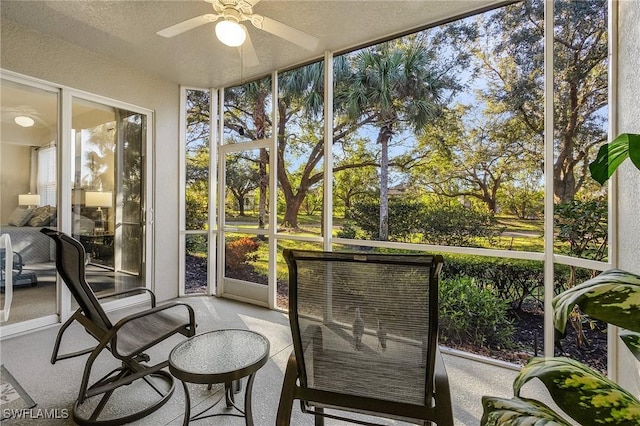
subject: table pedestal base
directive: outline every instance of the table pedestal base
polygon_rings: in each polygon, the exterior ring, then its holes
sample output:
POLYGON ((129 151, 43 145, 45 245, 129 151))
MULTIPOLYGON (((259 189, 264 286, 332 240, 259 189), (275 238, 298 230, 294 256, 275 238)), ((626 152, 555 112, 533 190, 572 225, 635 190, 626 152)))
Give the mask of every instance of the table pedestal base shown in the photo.
MULTIPOLYGON (((212 417, 221 416, 244 417, 246 426, 253 426, 252 410, 251 403, 251 397, 254 378, 255 374, 249 375, 245 391, 244 404, 244 411, 236 405, 234 394, 240 392, 242 387, 242 381, 238 380, 231 383, 225 383, 224 388, 224 396, 221 397, 210 406, 191 417, 191 402, 187 382, 182 381, 185 397, 185 413, 183 425, 187 426, 190 422, 212 417), (223 399, 225 400, 226 408, 235 410, 241 414, 231 413, 204 414, 220 403, 223 399)), ((211 389, 211 383, 207 389, 211 389)))

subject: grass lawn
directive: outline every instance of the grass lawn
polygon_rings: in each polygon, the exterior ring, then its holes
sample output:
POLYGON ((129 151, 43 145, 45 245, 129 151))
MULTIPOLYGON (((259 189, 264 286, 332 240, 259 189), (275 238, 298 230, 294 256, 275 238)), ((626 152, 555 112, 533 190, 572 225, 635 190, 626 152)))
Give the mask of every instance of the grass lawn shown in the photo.
POLYGON ((544 225, 544 221, 541 219, 521 219, 511 216, 495 215, 498 222, 498 225, 506 227, 508 231, 529 231, 543 233, 544 225))
MULTIPOLYGON (((483 239, 478 239, 474 245, 478 247, 506 250, 538 252, 542 251, 544 246, 543 232, 544 222, 539 219, 520 219, 513 216, 500 215, 496 216, 499 226, 505 227, 504 234, 490 241, 483 239)), ((299 229, 294 231, 279 228, 278 233, 290 233, 303 236, 321 236, 321 218, 320 214, 312 215, 300 214, 298 218, 299 229)), ((244 216, 238 216, 236 212, 227 212, 227 225, 244 228, 250 233, 252 228, 256 228, 258 221, 257 213, 249 212, 244 216)), ((335 237, 344 222, 344 218, 333 217, 333 234, 335 237)), ((282 222, 283 216, 278 214, 278 223, 282 222)))

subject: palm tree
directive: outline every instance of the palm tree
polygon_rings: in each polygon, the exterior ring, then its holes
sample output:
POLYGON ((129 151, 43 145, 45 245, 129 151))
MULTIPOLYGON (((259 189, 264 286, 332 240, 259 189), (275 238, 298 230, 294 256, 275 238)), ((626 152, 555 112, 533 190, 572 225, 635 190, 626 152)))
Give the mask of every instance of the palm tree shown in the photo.
POLYGON ((443 92, 448 89, 454 89, 455 83, 451 78, 441 74, 439 68, 432 65, 437 59, 432 51, 427 48, 426 38, 418 35, 391 41, 360 50, 351 56, 351 74, 340 86, 340 90, 336 90, 336 108, 351 118, 370 123, 378 128, 377 142, 381 147, 380 170, 380 221, 379 238, 383 241, 388 239, 388 199, 389 143, 394 136, 410 127, 417 133, 432 119, 438 115, 441 108, 443 92))

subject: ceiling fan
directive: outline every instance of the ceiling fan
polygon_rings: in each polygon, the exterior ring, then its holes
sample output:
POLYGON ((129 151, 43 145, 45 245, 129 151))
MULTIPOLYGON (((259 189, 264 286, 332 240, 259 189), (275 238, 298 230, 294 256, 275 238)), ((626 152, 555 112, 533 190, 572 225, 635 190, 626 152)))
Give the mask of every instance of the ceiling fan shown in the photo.
POLYGON ((308 50, 314 51, 319 42, 318 38, 268 17, 253 13, 253 7, 261 0, 203 0, 212 4, 215 13, 198 16, 171 26, 157 32, 158 35, 169 38, 208 23, 212 23, 220 19, 215 28, 216 35, 220 41, 227 45, 234 47, 243 46, 241 53, 247 65, 258 65, 257 57, 246 28, 241 22, 250 21, 253 26, 284 39, 308 50))

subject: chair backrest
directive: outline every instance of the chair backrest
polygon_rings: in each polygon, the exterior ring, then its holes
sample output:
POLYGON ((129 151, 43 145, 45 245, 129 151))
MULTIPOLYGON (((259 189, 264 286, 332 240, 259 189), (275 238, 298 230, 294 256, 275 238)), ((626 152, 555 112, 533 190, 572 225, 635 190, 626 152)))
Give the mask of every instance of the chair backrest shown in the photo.
POLYGON ((430 406, 433 394, 433 375, 437 343, 438 277, 443 261, 441 256, 424 255, 366 254, 284 250, 284 256, 289 266, 289 314, 301 387, 312 389, 421 406, 430 406))
POLYGON ((56 267, 58 272, 77 302, 85 317, 90 321, 103 330, 108 330, 112 328, 112 324, 100 304, 93 291, 87 282, 85 276, 85 250, 81 243, 75 239, 63 233, 47 228, 42 228, 41 232, 53 239, 56 245, 56 267))

